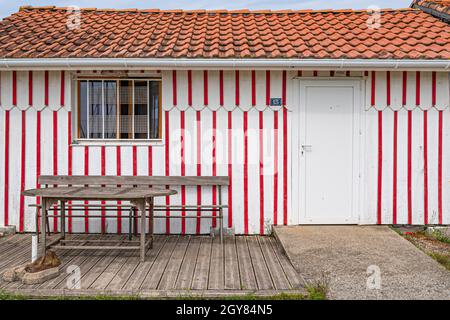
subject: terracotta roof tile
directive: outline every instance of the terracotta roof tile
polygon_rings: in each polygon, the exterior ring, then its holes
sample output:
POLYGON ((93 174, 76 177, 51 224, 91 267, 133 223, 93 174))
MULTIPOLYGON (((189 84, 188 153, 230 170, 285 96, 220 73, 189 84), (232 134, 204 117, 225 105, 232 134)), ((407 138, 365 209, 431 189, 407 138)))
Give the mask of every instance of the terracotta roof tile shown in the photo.
POLYGON ((450 0, 415 0, 412 5, 413 7, 417 7, 423 9, 428 9, 432 10, 430 12, 442 13, 448 15, 450 15, 450 0))
POLYGON ((450 26, 428 14, 416 9, 386 9, 382 11, 381 27, 377 29, 368 28, 367 21, 369 17, 367 11, 339 10, 300 10, 260 11, 238 10, 231 11, 221 10, 163 10, 154 9, 140 10, 133 9, 121 10, 88 8, 81 10, 81 24, 79 29, 69 30, 67 26, 67 8, 47 7, 22 7, 20 11, 0 22, 0 58, 68 57, 72 58, 97 57, 132 58, 136 57, 175 58, 332 58, 427 59, 450 59, 450 26))

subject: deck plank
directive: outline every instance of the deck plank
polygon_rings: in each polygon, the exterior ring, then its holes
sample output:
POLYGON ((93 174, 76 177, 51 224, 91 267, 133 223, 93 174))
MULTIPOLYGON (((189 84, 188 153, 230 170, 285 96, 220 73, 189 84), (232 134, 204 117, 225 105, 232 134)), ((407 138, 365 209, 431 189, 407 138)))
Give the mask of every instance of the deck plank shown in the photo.
POLYGON ((202 237, 202 239, 196 263, 191 289, 196 290, 203 290, 207 289, 208 283, 209 273, 209 269, 211 254, 211 237, 202 237))
POLYGON ((224 252, 225 260, 224 258, 225 285, 224 283, 225 289, 240 289, 241 287, 239 268, 237 253, 236 242, 234 237, 224 237, 224 252))
MULTIPOLYGON (((137 263, 136 267, 125 282, 121 281, 118 283, 123 283, 121 288, 128 290, 138 290, 141 286, 152 266, 155 262, 161 251, 165 246, 169 237, 163 236, 161 237, 155 237, 153 248, 148 253, 144 262, 140 262, 140 260, 137 256, 130 259, 131 263, 137 263)), ((128 272, 130 271, 126 271, 125 274, 128 272)))
POLYGON ((237 253, 238 257, 239 269, 241 281, 241 289, 247 290, 248 289, 257 289, 258 287, 256 281, 255 275, 252 264, 249 251, 245 237, 239 236, 236 239, 237 253))
POLYGON ((274 238, 270 238, 270 243, 276 256, 279 261, 288 280, 290 284, 292 289, 300 289, 304 287, 304 282, 291 263, 287 257, 283 252, 281 247, 274 238))
MULTIPOLYGON (((19 282, 7 283, 0 279, 0 289, 16 293, 33 291, 60 294, 67 291, 67 281, 70 276, 65 269, 70 265, 77 265, 80 269, 82 277, 80 295, 86 294, 94 295, 106 292, 124 293, 167 292, 214 292, 268 292, 304 290, 304 283, 273 237, 247 236, 225 237, 223 246, 218 238, 213 239, 206 236, 175 236, 160 235, 155 237, 153 249, 148 249, 145 262, 141 263, 136 251, 102 250, 95 251, 77 250, 56 250, 61 260, 61 272, 59 276, 42 284, 36 285, 24 285, 19 282)), ((9 266, 16 265, 30 260, 31 244, 31 235, 18 234, 0 242, 0 266, 0 272, 9 266)), ((89 235, 82 234, 68 236, 80 239, 116 239, 125 237, 116 235, 89 235)))
POLYGON ((196 263, 201 242, 201 237, 192 237, 191 239, 181 266, 175 286, 176 289, 186 290, 191 288, 191 285, 194 273, 196 263))
POLYGON ((277 258, 275 253, 270 243, 270 239, 267 237, 258 237, 259 242, 262 252, 264 258, 275 287, 275 289, 282 290, 290 290, 291 286, 278 259, 277 258))
POLYGON ((170 290, 174 289, 181 266, 186 253, 187 248, 190 241, 191 236, 181 236, 176 247, 175 248, 171 256, 166 269, 162 277, 158 286, 158 290, 170 290))
POLYGON ((170 258, 177 244, 179 237, 177 236, 170 236, 166 243, 163 249, 162 249, 155 262, 151 267, 141 286, 141 289, 152 290, 156 290, 165 271, 170 258))
POLYGON ((249 249, 251 259, 255 274, 255 276, 259 290, 269 290, 274 289, 274 287, 271 276, 269 272, 266 264, 258 241, 256 236, 250 236, 252 237, 247 237, 247 241, 249 249))
MULTIPOLYGON (((87 276, 89 282, 91 278, 90 273, 92 268, 107 254, 112 254, 112 251, 102 250, 95 251, 83 252, 76 258, 77 260, 73 264, 79 266, 81 275, 80 284, 81 288, 86 288, 85 280, 87 276)), ((58 288, 59 289, 66 288, 66 283, 67 279, 66 278, 70 276, 68 274, 64 279, 56 285, 55 284, 54 289, 58 288)), ((107 235, 106 237, 110 239, 107 235)), ((98 238, 93 238, 96 239, 98 238)))
POLYGON ((209 278, 208 289, 224 289, 224 245, 221 244, 220 239, 216 237, 213 240, 212 245, 210 267, 209 278))
MULTIPOLYGON (((117 255, 92 284, 89 289, 101 290, 105 290, 105 289, 115 277, 116 275, 126 262, 128 259, 130 254, 134 254, 137 255, 138 250, 134 250, 129 252, 118 251, 117 255)), ((124 244, 127 245, 132 245, 130 244, 124 244)))

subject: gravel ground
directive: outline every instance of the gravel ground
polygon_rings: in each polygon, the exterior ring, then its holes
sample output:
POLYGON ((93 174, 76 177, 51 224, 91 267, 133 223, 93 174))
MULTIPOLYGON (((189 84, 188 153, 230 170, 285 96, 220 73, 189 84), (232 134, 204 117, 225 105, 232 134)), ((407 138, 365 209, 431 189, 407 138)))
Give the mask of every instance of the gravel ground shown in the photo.
POLYGON ((306 281, 313 283, 324 278, 328 282, 330 299, 439 299, 450 300, 450 272, 407 240, 403 238, 388 227, 382 226, 297 226, 293 227, 276 227, 275 232, 295 268, 306 281), (374 275, 379 269, 380 281, 369 281, 376 279, 374 275))

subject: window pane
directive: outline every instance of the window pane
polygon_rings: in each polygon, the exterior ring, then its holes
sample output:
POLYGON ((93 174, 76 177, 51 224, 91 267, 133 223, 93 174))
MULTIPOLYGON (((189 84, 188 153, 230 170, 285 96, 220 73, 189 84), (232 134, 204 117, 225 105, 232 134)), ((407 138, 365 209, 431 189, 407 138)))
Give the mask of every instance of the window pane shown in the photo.
POLYGON ((102 138, 103 127, 102 100, 102 81, 89 81, 89 138, 93 138, 95 139, 102 138))
POLYGON ((83 139, 87 138, 87 81, 80 81, 79 92, 79 110, 78 114, 79 130, 79 138, 83 139))
POLYGON ((120 81, 120 139, 131 139, 132 137, 132 105, 132 81, 120 81))
POLYGON ((113 139, 117 138, 117 81, 104 81, 104 92, 105 114, 105 131, 104 138, 109 139, 113 139))
POLYGON ((148 139, 148 96, 147 81, 135 81, 134 88, 134 139, 148 139))
POLYGON ((149 123, 150 139, 156 139, 160 138, 159 135, 159 125, 160 121, 159 116, 160 115, 159 110, 159 98, 160 100, 159 94, 160 82, 156 81, 151 81, 149 88, 149 100, 150 104, 149 108, 150 110, 149 119, 149 123))

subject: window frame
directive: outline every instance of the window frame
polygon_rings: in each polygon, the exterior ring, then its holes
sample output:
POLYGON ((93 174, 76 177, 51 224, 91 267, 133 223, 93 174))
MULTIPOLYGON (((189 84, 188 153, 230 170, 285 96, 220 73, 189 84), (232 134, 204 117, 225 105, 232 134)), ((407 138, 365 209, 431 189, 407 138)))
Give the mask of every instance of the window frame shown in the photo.
MULTIPOLYGON (((152 145, 164 144, 164 131, 162 127, 164 123, 163 119, 164 115, 162 104, 162 79, 150 77, 128 77, 94 76, 79 76, 73 78, 75 92, 73 104, 74 115, 72 118, 72 144, 77 145, 152 145), (80 115, 81 111, 81 81, 102 81, 102 127, 103 125, 102 135, 105 136, 105 108, 104 101, 105 97, 104 82, 109 81, 116 81, 116 106, 117 122, 116 126, 117 130, 116 134, 116 138, 80 138, 81 119, 80 115), (135 108, 134 104, 135 100, 135 81, 143 81, 147 82, 147 110, 148 114, 147 121, 147 138, 141 139, 134 138, 135 108), (131 105, 132 113, 131 138, 120 138, 120 81, 131 81, 131 105), (159 93, 158 106, 158 138, 150 138, 150 95, 149 91, 150 87, 150 82, 158 82, 159 86, 158 95, 159 93)), ((87 130, 86 135, 89 136, 89 112, 87 112, 87 130)), ((87 85, 87 105, 89 111, 89 85, 87 85)))

